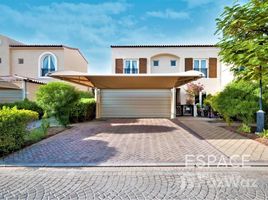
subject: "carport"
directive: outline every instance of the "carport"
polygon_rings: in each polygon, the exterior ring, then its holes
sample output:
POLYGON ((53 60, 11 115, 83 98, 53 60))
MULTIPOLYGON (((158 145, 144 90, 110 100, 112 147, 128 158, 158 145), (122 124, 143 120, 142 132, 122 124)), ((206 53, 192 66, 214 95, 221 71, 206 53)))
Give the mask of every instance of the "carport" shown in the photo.
POLYGON ((51 77, 70 82, 90 87, 95 89, 96 109, 96 118, 128 118, 151 117, 176 118, 176 88, 202 77, 202 73, 195 71, 190 71, 173 74, 123 74, 101 75, 92 75, 87 73, 83 73, 71 71, 60 71, 50 74, 51 77))

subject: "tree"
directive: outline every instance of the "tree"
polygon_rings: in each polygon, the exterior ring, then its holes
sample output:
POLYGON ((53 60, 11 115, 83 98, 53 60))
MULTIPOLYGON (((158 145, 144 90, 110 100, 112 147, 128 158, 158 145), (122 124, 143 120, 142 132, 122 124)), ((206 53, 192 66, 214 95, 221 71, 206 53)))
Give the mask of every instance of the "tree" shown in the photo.
MULTIPOLYGON (((254 80, 255 81, 259 80, 260 86, 260 91, 259 106, 262 111, 262 77, 268 75, 268 4, 268 0, 251 0, 247 3, 242 5, 240 4, 236 4, 231 7, 225 7, 224 11, 220 17, 221 18, 216 19, 217 23, 217 33, 222 36, 218 45, 220 48, 220 56, 224 62, 232 65, 231 69, 233 70, 238 78, 254 80), (240 70, 242 66, 245 69, 240 70)), ((258 131, 262 131, 264 124, 264 113, 259 112, 259 119, 263 122, 262 124, 257 121, 258 127, 258 131)))
POLYGON ((186 98, 187 104, 193 105, 192 104, 196 103, 195 102, 195 98, 197 95, 198 97, 200 93, 203 89, 204 91, 204 86, 200 83, 188 83, 187 86, 186 92, 187 96, 187 100, 186 98))
POLYGON ((39 89, 37 93, 37 104, 44 110, 46 115, 50 116, 54 116, 61 124, 65 126, 69 123, 69 119, 70 113, 75 104, 77 103, 79 98, 79 94, 78 93, 74 87, 68 84, 60 82, 52 82, 42 86, 39 89))

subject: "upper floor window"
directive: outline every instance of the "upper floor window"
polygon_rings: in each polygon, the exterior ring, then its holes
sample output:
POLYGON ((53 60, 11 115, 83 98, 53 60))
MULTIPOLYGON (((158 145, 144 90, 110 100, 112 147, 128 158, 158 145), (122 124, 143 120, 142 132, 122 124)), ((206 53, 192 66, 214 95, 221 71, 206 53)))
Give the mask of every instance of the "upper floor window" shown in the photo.
POLYGON ((53 72, 56 71, 57 67, 57 60, 55 55, 51 53, 46 53, 42 55, 41 54, 40 63, 40 76, 44 77, 45 75, 46 77, 49 72, 53 72))
POLYGON ((138 72, 138 60, 127 59, 129 60, 125 60, 124 63, 124 73, 127 74, 137 74, 138 72))
POLYGON ((176 66, 176 60, 171 60, 170 63, 171 66, 176 66))
POLYGON ((23 58, 19 58, 18 60, 18 64, 23 64, 24 63, 24 59, 23 58))
POLYGON ((153 60, 153 66, 159 66, 159 60, 153 60))
POLYGON ((2 63, 2 59, 0 57, 0 65, 2 63))
POLYGON ((208 76, 207 75, 207 67, 208 69, 207 59, 194 59, 194 64, 193 68, 195 71, 199 71, 203 73, 207 79, 208 76))

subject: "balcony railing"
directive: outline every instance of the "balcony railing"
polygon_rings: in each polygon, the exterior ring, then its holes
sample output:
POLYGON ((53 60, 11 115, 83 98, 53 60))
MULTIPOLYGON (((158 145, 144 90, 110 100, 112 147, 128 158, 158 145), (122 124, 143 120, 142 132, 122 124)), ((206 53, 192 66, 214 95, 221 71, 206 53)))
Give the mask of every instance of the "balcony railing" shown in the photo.
POLYGON ((138 73, 138 69, 136 68, 129 69, 131 68, 125 68, 124 71, 125 74, 137 74, 138 73))
POLYGON ((48 76, 46 75, 50 72, 54 72, 56 70, 50 69, 41 69, 41 76, 48 76))

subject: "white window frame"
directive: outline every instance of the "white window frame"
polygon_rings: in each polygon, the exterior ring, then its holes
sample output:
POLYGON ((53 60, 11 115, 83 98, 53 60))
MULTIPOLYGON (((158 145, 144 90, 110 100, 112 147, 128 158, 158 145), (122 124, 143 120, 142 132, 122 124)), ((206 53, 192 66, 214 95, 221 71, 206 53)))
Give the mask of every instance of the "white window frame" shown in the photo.
POLYGON ((130 61, 131 69, 130 67, 131 70, 130 71, 131 73, 128 74, 135 74, 136 73, 132 73, 132 66, 133 66, 132 63, 134 61, 138 62, 137 63, 137 74, 139 74, 139 59, 135 58, 126 58, 128 59, 124 59, 123 67, 123 71, 125 75, 126 74, 128 73, 125 73, 125 69, 127 69, 126 66, 126 61, 130 61))
POLYGON ((160 63, 160 61, 159 60, 153 60, 152 65, 154 67, 159 67, 160 63), (158 63, 158 65, 154 65, 154 62, 157 61, 158 63))
POLYGON ((193 61, 193 71, 195 68, 195 64, 194 66, 195 60, 198 60, 199 62, 199 68, 198 66, 199 72, 201 72, 201 61, 204 60, 206 61, 207 77, 203 77, 205 78, 209 78, 209 69, 208 65, 209 63, 207 58, 194 58, 193 61))
MULTIPOLYGON (((55 71, 59 70, 58 69, 57 58, 52 52, 46 52, 42 53, 39 57, 39 61, 38 64, 39 62, 38 73, 38 77, 41 78, 51 78, 47 76, 42 76, 41 70, 43 65, 43 60, 45 56, 49 55, 53 57, 55 61, 55 71)), ((50 69, 50 66, 49 67, 50 69)))
POLYGON ((172 59, 171 61, 170 59, 170 66, 173 67, 177 67, 177 60, 176 59, 172 59), (175 61, 175 66, 172 66, 171 62, 172 64, 172 61, 175 61))

